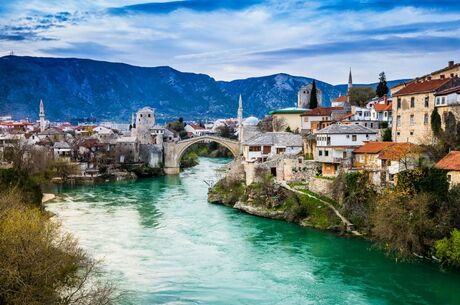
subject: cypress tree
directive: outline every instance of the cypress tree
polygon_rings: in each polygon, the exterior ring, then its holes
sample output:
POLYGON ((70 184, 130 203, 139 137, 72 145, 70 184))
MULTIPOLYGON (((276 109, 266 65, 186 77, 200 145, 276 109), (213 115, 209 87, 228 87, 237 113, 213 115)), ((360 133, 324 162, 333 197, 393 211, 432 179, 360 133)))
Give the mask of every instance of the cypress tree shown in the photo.
POLYGON ((379 83, 376 89, 376 94, 378 97, 382 97, 389 92, 389 89, 387 85, 385 73, 383 72, 382 71, 379 75, 379 83))
POLYGON ((436 107, 435 107, 431 115, 431 128, 433 133, 435 137, 438 137, 440 135, 441 127, 441 118, 436 107))
POLYGON ((317 91, 316 84, 315 80, 313 80, 311 93, 310 100, 310 105, 309 103, 310 109, 318 108, 318 104, 317 91))

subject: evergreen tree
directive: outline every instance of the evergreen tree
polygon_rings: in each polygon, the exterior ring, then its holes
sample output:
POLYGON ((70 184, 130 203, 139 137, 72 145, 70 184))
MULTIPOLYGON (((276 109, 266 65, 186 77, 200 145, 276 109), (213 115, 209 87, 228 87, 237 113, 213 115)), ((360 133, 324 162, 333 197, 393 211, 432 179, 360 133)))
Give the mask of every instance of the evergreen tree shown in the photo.
POLYGON ((448 148, 449 152, 451 150, 455 150, 456 148, 457 136, 457 123, 454 115, 450 110, 445 116, 445 126, 443 135, 443 139, 444 145, 448 148))
POLYGON ((385 72, 381 72, 379 75, 379 83, 376 89, 376 93, 378 97, 382 97, 389 92, 389 89, 387 85, 386 79, 385 72))
POLYGON ((384 129, 384 130, 382 138, 382 141, 387 142, 391 142, 392 140, 392 132, 391 128, 388 128, 384 129))
POLYGON ((433 133, 435 137, 438 137, 440 135, 441 127, 441 118, 438 112, 437 108, 434 108, 431 115, 431 128, 433 133))
POLYGON ((317 92, 316 84, 315 80, 313 80, 311 93, 310 100, 310 109, 313 109, 318 107, 318 103, 317 92))

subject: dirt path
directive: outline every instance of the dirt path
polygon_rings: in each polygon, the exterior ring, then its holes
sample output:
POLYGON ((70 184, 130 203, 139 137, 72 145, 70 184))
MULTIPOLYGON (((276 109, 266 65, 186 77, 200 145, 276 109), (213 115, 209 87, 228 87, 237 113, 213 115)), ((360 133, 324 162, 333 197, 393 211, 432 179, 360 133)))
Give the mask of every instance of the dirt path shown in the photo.
POLYGON ((309 197, 313 198, 323 203, 333 210, 334 212, 341 220, 346 226, 347 230, 348 231, 355 235, 359 236, 363 235, 362 234, 355 230, 353 230, 354 226, 351 222, 342 215, 340 213, 333 205, 326 201, 322 200, 322 199, 310 194, 293 188, 288 185, 287 183, 283 182, 276 182, 280 185, 286 189, 298 194, 305 195, 309 197))

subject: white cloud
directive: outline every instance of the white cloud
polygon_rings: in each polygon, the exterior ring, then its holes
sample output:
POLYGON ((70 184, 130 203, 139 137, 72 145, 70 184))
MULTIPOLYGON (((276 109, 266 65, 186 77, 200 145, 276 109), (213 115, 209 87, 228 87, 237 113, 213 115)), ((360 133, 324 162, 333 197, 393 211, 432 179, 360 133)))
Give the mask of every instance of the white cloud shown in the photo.
MULTIPOLYGON (((249 54, 271 50, 291 48, 341 41, 345 44, 361 35, 360 39, 373 38, 385 38, 388 34, 357 34, 353 32, 402 24, 428 22, 435 20, 456 20, 459 16, 454 12, 443 12, 410 8, 396 8, 388 11, 378 12, 368 10, 358 11, 339 11, 326 14, 317 10, 319 2, 273 1, 239 10, 194 11, 181 9, 168 14, 138 14, 112 15, 106 12, 105 8, 139 4, 137 0, 64 1, 60 0, 43 1, 35 0, 14 2, 6 22, 13 24, 32 14, 54 13, 63 11, 78 12, 84 16, 80 22, 66 23, 64 27, 53 27, 38 34, 57 39, 53 41, 27 40, 20 41, 2 40, 0 51, 4 53, 13 50, 19 55, 56 56, 73 56, 83 56, 101 60, 118 61, 145 66, 170 65, 177 69, 208 74, 218 79, 232 79, 271 74, 282 72, 313 77, 333 83, 345 83, 349 67, 353 67, 354 79, 358 82, 374 82, 379 72, 385 70, 389 78, 405 78, 424 73, 444 65, 447 60, 456 58, 454 52, 439 52, 422 60, 416 59, 394 49, 390 54, 386 52, 368 54, 356 53, 319 54, 302 57, 288 57, 278 60, 271 58, 255 58, 249 54), (96 43, 104 47, 105 52, 98 52, 96 43), (91 48, 84 50, 85 43, 93 43, 91 48)), ((459 29, 444 33, 424 30, 422 34, 436 36, 459 34, 459 29)), ((416 37, 420 32, 397 34, 401 37, 416 37)))

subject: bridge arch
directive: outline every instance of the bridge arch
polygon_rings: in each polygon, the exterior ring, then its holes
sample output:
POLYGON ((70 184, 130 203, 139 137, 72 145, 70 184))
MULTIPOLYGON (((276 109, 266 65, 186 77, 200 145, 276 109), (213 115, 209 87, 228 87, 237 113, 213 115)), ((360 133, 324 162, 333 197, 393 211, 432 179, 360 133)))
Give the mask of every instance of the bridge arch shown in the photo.
POLYGON ((164 162, 166 174, 175 174, 179 173, 180 169, 180 161, 183 155, 188 148, 193 145, 199 143, 204 143, 215 142, 227 148, 232 153, 234 157, 238 157, 240 154, 240 142, 238 141, 216 136, 206 135, 205 136, 201 136, 179 141, 174 143, 164 143, 164 156, 165 162, 164 162))

